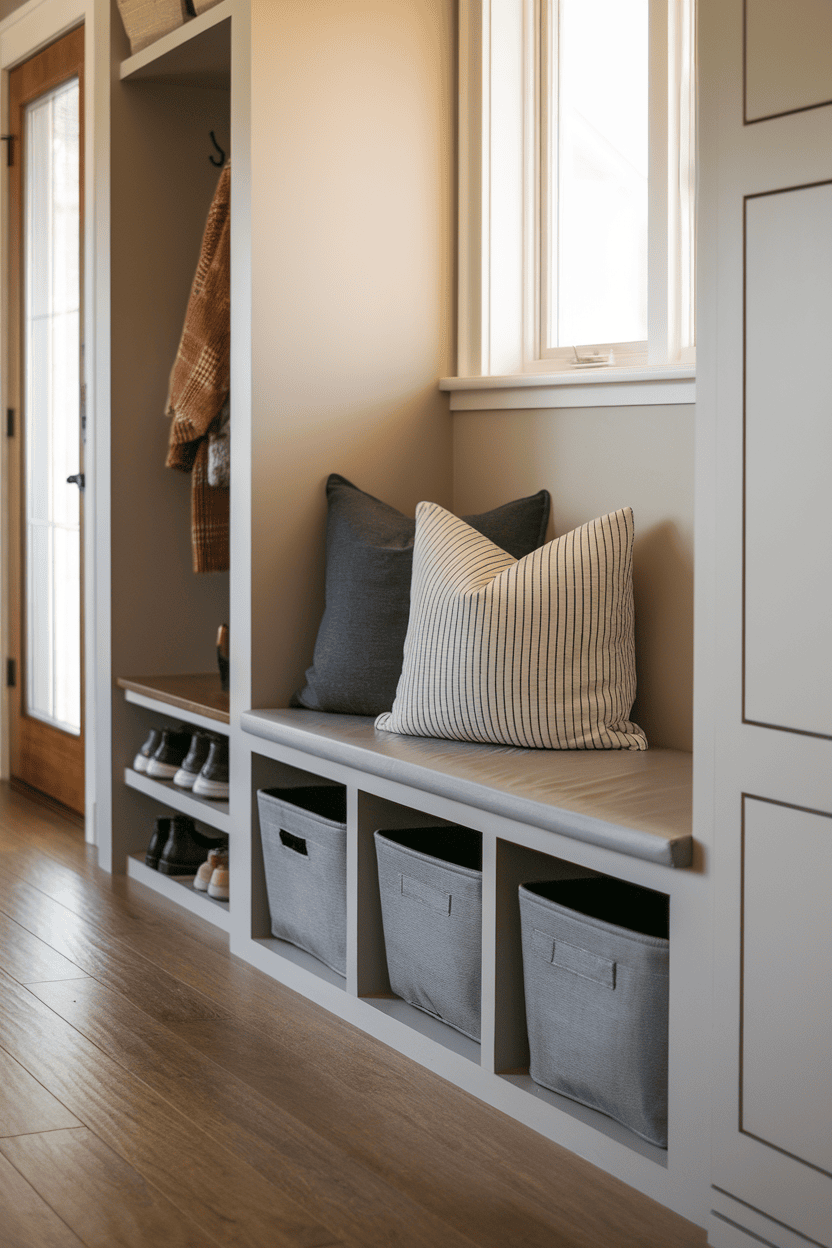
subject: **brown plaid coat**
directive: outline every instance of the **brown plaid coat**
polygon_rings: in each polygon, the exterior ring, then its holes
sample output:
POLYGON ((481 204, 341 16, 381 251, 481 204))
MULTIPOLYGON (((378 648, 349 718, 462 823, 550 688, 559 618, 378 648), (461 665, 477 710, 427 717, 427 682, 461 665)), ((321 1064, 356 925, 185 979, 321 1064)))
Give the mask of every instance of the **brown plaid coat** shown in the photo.
POLYGON ((166 415, 172 418, 166 466, 192 473, 192 537, 194 572, 224 571, 229 568, 229 489, 208 484, 208 432, 221 410, 229 390, 230 360, 230 162, 223 169, 208 215, 199 260, 188 303, 182 336, 171 375, 166 415))

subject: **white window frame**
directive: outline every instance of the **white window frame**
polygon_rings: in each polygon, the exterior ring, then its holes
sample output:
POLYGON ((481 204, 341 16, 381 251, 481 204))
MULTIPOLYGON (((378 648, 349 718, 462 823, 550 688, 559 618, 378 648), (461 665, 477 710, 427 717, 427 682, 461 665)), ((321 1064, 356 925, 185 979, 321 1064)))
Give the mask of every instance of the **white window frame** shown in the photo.
POLYGON ((690 280, 677 259, 670 263, 671 247, 677 253, 684 204, 680 190, 679 151, 668 152, 669 122, 676 123, 679 91, 669 92, 669 75, 678 71, 685 35, 676 19, 677 0, 651 0, 651 97, 648 345, 647 362, 585 371, 570 369, 566 351, 559 358, 541 354, 540 224, 540 5, 547 0, 460 0, 458 377, 443 379, 442 388, 452 392, 452 409, 514 408, 693 402, 695 369, 692 353, 681 351, 683 327, 676 312, 683 282, 690 280))

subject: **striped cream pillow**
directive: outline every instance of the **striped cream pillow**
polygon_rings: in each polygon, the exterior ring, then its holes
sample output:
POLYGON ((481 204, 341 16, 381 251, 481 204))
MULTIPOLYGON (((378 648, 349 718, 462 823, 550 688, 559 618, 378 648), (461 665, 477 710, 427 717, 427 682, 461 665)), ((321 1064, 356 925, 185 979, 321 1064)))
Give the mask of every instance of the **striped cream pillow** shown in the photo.
POLYGON ((433 503, 422 502, 417 509, 410 612, 402 672, 392 710, 375 719, 378 729, 405 734, 551 749, 647 749, 644 732, 628 719, 636 689, 632 579, 633 516, 629 507, 586 524, 517 561, 458 518, 433 503))

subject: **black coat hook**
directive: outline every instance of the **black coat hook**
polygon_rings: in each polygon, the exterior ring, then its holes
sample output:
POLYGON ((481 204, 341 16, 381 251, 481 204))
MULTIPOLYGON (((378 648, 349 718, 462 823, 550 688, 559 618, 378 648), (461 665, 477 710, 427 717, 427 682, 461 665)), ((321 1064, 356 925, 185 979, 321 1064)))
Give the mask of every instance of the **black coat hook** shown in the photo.
POLYGON ((218 168, 223 166, 226 160, 226 153, 219 144, 216 139, 213 129, 210 133, 211 140, 216 150, 219 154, 219 160, 212 155, 208 157, 211 164, 218 168))

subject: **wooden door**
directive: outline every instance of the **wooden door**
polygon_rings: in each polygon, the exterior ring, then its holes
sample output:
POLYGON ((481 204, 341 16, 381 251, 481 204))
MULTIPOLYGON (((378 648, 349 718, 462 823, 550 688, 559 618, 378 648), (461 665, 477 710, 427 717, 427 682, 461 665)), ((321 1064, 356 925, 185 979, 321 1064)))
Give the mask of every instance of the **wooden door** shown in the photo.
POLYGON ((83 627, 83 247, 83 28, 76 29, 9 74, 10 128, 11 138, 8 356, 10 535, 10 657, 6 681, 10 686, 11 778, 82 815, 84 809, 83 627))
POLYGON ((700 818, 713 819, 716 932, 711 1245, 832 1246, 832 571, 829 513, 832 483, 832 7, 827 0, 700 0, 700 241, 697 415, 699 424, 697 680, 697 776, 700 818))

